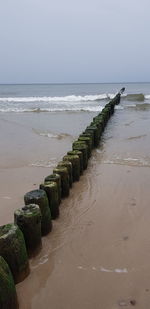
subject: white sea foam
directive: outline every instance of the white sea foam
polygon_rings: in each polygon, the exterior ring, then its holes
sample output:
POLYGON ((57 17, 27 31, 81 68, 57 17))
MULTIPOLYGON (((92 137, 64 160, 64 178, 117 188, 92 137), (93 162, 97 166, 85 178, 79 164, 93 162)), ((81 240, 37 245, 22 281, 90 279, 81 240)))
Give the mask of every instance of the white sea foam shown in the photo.
POLYGON ((21 113, 34 112, 38 113, 43 112, 62 112, 69 111, 67 112, 73 111, 77 111, 75 112, 81 111, 94 112, 98 112, 102 111, 103 107, 101 106, 69 106, 65 106, 63 107, 61 109, 61 107, 43 108, 23 108, 21 107, 17 108, 9 107, 4 108, 0 108, 0 112, 7 113, 11 112, 16 113, 21 113))
POLYGON ((123 110, 124 108, 124 107, 120 105, 116 105, 115 108, 117 110, 123 110))
POLYGON ((113 164, 133 166, 144 167, 150 167, 150 158, 130 158, 132 157, 125 158, 121 158, 118 157, 114 158, 110 160, 104 160, 103 164, 113 164))
POLYGON ((39 160, 33 163, 29 164, 29 166, 34 167, 44 167, 45 168, 50 167, 54 167, 56 164, 56 159, 51 159, 51 161, 49 161, 39 160))
MULTIPOLYGON (((114 98, 115 94, 111 93, 105 93, 101 94, 80 95, 56 96, 39 96, 9 97, 0 97, 0 113, 21 113, 34 112, 38 113, 43 112, 59 112, 68 111, 78 112, 82 111, 91 112, 100 112, 104 106, 109 100, 114 98)), ((128 94, 126 93, 122 95, 124 100, 131 101, 141 101, 140 104, 127 104, 119 105, 115 107, 116 109, 133 108, 135 107, 142 108, 141 102, 145 99, 146 101, 150 100, 150 94, 142 95, 144 94, 128 94)), ((144 104, 144 108, 147 108, 149 106, 149 102, 146 102, 146 107, 144 104)))
POLYGON ((37 102, 82 102, 93 101, 102 100, 110 98, 110 96, 115 96, 113 95, 108 95, 104 93, 104 94, 91 95, 79 96, 74 95, 57 97, 58 96, 53 97, 49 96, 38 97, 34 96, 30 97, 0 97, 0 102, 37 102))
MULTIPOLYGON (((44 102, 57 102, 55 103, 66 102, 90 102, 109 99, 113 99, 114 98, 116 94, 110 93, 104 93, 102 94, 88 95, 80 96, 82 95, 78 95, 58 96, 36 96, 16 97, 0 97, 0 103, 2 102, 9 103, 13 102, 14 103, 22 103, 27 102, 25 103, 44 102)), ((148 100, 150 99, 150 94, 131 94, 125 93, 121 95, 121 96, 130 100, 143 99, 141 98, 148 100)))
POLYGON ((114 273, 128 273, 128 270, 126 268, 122 269, 114 269, 110 270, 112 269, 107 269, 103 267, 102 267, 99 269, 103 272, 114 273))

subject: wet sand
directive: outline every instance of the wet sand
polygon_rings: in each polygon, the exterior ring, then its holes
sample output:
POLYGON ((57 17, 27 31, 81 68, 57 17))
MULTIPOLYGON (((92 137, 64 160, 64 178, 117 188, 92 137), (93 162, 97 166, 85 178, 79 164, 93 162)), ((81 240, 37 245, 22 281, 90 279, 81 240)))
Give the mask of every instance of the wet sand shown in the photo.
MULTIPOLYGON (((107 126, 102 142, 98 149, 94 150, 87 169, 78 183, 74 183, 69 198, 63 200, 60 207, 60 218, 53 223, 53 230, 48 236, 43 238, 43 248, 37 257, 30 261, 31 273, 25 281, 17 285, 17 291, 20 305, 20 309, 39 309, 43 308, 64 309, 87 308, 101 309, 134 308, 142 309, 149 308, 150 298, 150 264, 149 219, 150 215, 149 198, 150 168, 149 143, 150 134, 149 125, 149 115, 145 112, 136 113, 125 110, 117 110, 107 126)), ((11 214, 14 206, 14 200, 20 207, 23 192, 22 184, 25 192, 30 190, 39 182, 40 178, 49 174, 47 169, 31 168, 24 166, 18 173, 17 193, 15 182, 13 185, 13 173, 9 175, 11 168, 6 171, 2 182, 3 194, 9 194, 14 197, 13 202, 7 199, 3 199, 6 203, 3 208, 1 221, 7 222, 11 218, 9 206, 12 202, 11 214), (9 178, 9 188, 4 192, 5 185, 9 178)), ((56 162, 70 146, 73 139, 66 138, 59 141, 59 152, 57 148, 57 140, 54 140, 55 157, 56 162)), ((74 137, 79 132, 76 128, 74 137)), ((15 176, 18 171, 15 169, 15 176)))
POLYGON ((40 183, 42 183, 47 175, 51 174, 53 169, 66 153, 68 151, 72 149, 72 143, 78 136, 90 121, 92 117, 90 113, 83 114, 77 113, 64 113, 34 113, 14 114, 12 113, 0 114, 0 138, 1 142, 0 157, 0 200, 1 204, 0 209, 1 213, 0 220, 1 225, 12 222, 13 218, 13 213, 15 209, 20 208, 23 204, 23 197, 26 192, 38 188, 40 183))

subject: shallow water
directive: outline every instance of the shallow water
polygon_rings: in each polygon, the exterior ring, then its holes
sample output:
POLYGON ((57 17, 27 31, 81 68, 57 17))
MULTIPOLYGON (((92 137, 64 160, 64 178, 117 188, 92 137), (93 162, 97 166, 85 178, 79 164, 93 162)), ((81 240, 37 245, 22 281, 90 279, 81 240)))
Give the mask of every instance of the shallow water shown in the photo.
MULTIPOLYGON (((150 131, 149 122, 150 116, 149 103, 134 100, 130 101, 124 96, 107 126, 100 145, 92 154, 88 168, 78 183, 74 183, 69 198, 63 200, 60 207, 60 218, 53 223, 53 231, 48 236, 43 238, 43 248, 36 258, 30 260, 31 270, 30 276, 16 287, 21 309, 46 309, 51 307, 55 309, 85 308, 90 309, 116 309, 121 307, 129 308, 134 306, 139 309, 149 308, 150 296, 149 256, 150 252, 149 239, 149 218, 150 214, 149 201, 150 165, 150 131)), ((63 112, 50 113, 0 113, 0 127, 1 147, 0 174, 1 225, 13 220, 13 210, 23 205, 23 195, 28 191, 38 187, 45 177, 52 172, 53 168, 66 152, 71 149, 72 143, 90 122, 97 112, 63 112)), ((68 95, 73 93, 77 95, 95 94, 99 85, 74 86, 66 92, 61 88, 59 95, 68 95)), ((140 93, 149 94, 149 85, 130 85, 127 93, 140 93)), ((103 93, 113 93, 114 86, 114 93, 124 85, 104 85, 102 89, 103 93)), ((33 95, 30 87, 29 96, 33 95)), ((45 90, 42 95, 49 95, 45 90)), ((57 91, 52 94, 58 96, 57 91)))

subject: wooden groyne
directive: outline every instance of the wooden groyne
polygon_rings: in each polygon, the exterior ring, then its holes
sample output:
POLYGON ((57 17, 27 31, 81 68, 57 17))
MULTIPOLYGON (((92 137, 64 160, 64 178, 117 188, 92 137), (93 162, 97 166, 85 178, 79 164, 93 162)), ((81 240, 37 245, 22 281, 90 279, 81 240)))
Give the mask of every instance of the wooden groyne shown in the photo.
POLYGON ((45 236, 50 233, 53 227, 53 220, 56 220, 60 214, 60 209, 61 199, 68 197, 73 186, 73 183, 80 180, 80 177, 88 167, 88 162, 94 148, 98 147, 104 130, 110 117, 113 115, 115 108, 120 102, 121 95, 125 88, 122 88, 121 90, 113 99, 109 101, 98 115, 93 118, 91 122, 72 144, 72 150, 68 151, 54 169, 52 174, 47 176, 39 186, 39 188, 26 193, 24 196, 24 206, 14 212, 14 223, 4 225, 0 227, 0 308, 7 309, 16 309, 19 307, 16 294, 15 284, 25 279, 30 272, 29 265, 29 258, 32 257, 38 253, 42 246, 42 236, 45 236))

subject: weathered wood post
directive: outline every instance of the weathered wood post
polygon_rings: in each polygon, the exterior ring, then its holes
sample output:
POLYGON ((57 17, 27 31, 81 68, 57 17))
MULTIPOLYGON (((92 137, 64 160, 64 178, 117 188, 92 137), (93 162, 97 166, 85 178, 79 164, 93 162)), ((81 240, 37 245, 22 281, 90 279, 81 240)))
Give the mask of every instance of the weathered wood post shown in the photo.
POLYGON ((30 271, 29 269, 29 265, 25 242, 22 232, 16 224, 8 224, 0 227, 0 256, 2 256, 8 264, 12 273, 15 283, 18 283, 24 280, 28 275, 30 271))
POLYGON ((68 171, 66 167, 56 167, 53 171, 54 174, 59 174, 61 177, 61 186, 62 198, 68 197, 69 195, 70 188, 69 181, 69 176, 68 171))
POLYGON ((58 192, 58 187, 56 183, 57 182, 55 182, 49 181, 51 182, 47 182, 43 184, 41 184, 39 188, 45 191, 47 195, 48 200, 51 214, 52 219, 56 219, 59 215, 59 209, 58 192))
POLYGON ((69 181, 70 187, 71 189, 73 181, 72 172, 72 163, 71 162, 66 160, 67 161, 62 161, 58 162, 58 165, 56 166, 61 167, 66 167, 68 171, 69 177, 69 181))
POLYGON ((22 209, 17 209, 14 213, 14 223, 18 225, 24 236, 26 246, 29 257, 33 256, 38 253, 42 246, 41 237, 41 212, 39 206, 35 204, 30 204, 20 208, 22 209))
POLYGON ((61 201, 61 193, 62 195, 61 190, 61 176, 58 174, 50 174, 52 175, 48 175, 44 180, 44 183, 50 182, 51 181, 56 183, 58 187, 58 201, 60 205, 61 201))
POLYGON ((91 125, 87 127, 86 130, 88 132, 89 132, 93 131, 94 135, 94 145, 96 148, 99 144, 99 133, 98 129, 96 125, 91 125))
POLYGON ((18 309, 19 307, 18 303, 17 298, 16 290, 13 278, 10 270, 8 265, 4 259, 0 255, 0 308, 3 309, 18 309))
POLYGON ((85 137, 84 135, 80 135, 78 139, 78 141, 83 142, 85 142, 88 147, 88 158, 90 158, 92 149, 92 141, 90 137, 85 137))
POLYGON ((24 197, 25 205, 34 204, 35 204, 39 205, 41 212, 42 217, 41 220, 41 230, 42 236, 44 236, 48 234, 52 229, 52 225, 51 214, 50 210, 47 196, 44 190, 40 190, 36 189, 38 190, 33 190, 25 194, 24 197))
POLYGON ((78 155, 80 160, 80 175, 84 174, 83 173, 83 155, 81 151, 77 150, 71 150, 73 151, 69 151, 68 150, 67 155, 78 155))
POLYGON ((82 152, 83 156, 83 169, 86 169, 87 168, 88 160, 88 148, 85 142, 74 141, 72 146, 73 150, 78 150, 82 152))
POLYGON ((80 159, 78 155, 67 155, 63 157, 63 160, 66 161, 70 161, 72 164, 72 176, 73 182, 76 181, 78 181, 80 177, 80 159))

